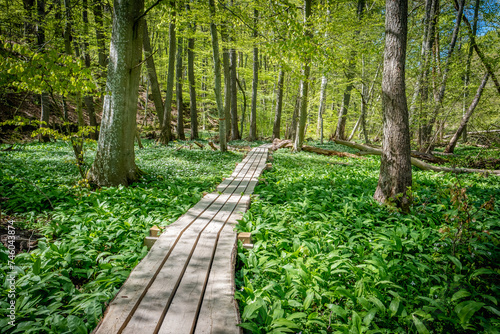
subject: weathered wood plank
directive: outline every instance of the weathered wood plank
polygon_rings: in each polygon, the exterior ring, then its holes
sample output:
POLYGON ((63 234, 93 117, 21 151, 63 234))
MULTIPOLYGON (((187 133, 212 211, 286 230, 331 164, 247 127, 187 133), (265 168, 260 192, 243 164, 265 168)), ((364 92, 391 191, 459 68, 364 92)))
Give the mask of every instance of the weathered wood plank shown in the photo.
POLYGON ((206 281, 208 280, 213 257, 218 245, 218 236, 228 220, 237 204, 240 196, 232 196, 230 200, 218 214, 203 233, 190 261, 186 271, 160 329, 159 334, 167 334, 190 333, 196 322, 199 305, 202 299, 206 281))
POLYGON ((250 196, 244 196, 235 209, 228 222, 221 233, 214 258, 208 282, 206 287, 202 305, 198 317, 194 334, 238 334, 242 333, 241 328, 236 325, 240 322, 238 309, 236 300, 234 298, 234 270, 236 251, 236 232, 234 232, 234 223, 242 217, 242 212, 246 211, 250 196))
POLYGON ((180 237, 178 243, 171 250, 167 261, 166 261, 135 311, 130 317, 128 325, 125 320, 123 333, 137 333, 144 330, 144 333, 152 333, 155 329, 157 323, 160 319, 166 304, 170 302, 169 299, 173 298, 172 292, 180 282, 186 263, 189 259, 194 246, 200 233, 208 225, 215 215, 219 212, 231 195, 223 194, 211 205, 211 210, 207 210, 205 214, 196 219, 194 223, 180 237))

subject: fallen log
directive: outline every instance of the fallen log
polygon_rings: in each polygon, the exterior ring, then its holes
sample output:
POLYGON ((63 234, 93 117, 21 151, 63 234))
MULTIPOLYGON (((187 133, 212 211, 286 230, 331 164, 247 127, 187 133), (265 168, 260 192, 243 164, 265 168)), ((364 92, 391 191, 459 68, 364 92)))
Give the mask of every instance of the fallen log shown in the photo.
POLYGON ((303 145, 301 150, 305 151, 319 154, 329 156, 349 157, 352 158, 359 158, 359 156, 357 155, 346 152, 341 152, 333 150, 329 150, 311 146, 303 145))
MULTIPOLYGON (((467 173, 484 173, 489 174, 500 175, 500 170, 475 169, 467 168, 460 168, 442 167, 434 166, 413 157, 411 157, 411 164, 416 167, 422 170, 431 170, 437 172, 467 173)), ((356 143, 335 139, 334 140, 335 143, 360 150, 359 155, 382 155, 382 150, 374 148, 364 145, 356 143)))
POLYGON ((211 141, 209 141, 208 143, 211 148, 215 151, 219 149, 214 145, 215 144, 211 141))
MULTIPOLYGON (((334 156, 354 158, 359 158, 359 156, 357 155, 346 152, 342 152, 315 147, 306 145, 303 145, 302 148, 303 151, 310 152, 322 155, 330 156, 334 156)), ((273 145, 270 149, 274 151, 281 148, 290 148, 294 146, 291 140, 281 140, 277 138, 273 141, 273 145)))
POLYGON ((204 145, 196 141, 193 142, 200 148, 203 149, 204 147, 204 145))

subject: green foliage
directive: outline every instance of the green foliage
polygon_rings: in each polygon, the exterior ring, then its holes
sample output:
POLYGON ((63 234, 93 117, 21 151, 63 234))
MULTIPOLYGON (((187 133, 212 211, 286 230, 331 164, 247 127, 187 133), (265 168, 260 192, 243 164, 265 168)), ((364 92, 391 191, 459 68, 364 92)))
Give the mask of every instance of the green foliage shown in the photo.
POLYGON ((415 204, 408 216, 380 205, 372 199, 378 178, 379 164, 377 157, 356 161, 356 166, 345 165, 346 160, 316 156, 307 153, 291 154, 285 149, 274 153, 273 169, 262 176, 250 209, 239 223, 238 230, 252 232, 255 247, 250 251, 239 248, 236 296, 242 311, 242 326, 253 333, 330 333, 452 333, 481 332, 498 333, 500 292, 498 288, 500 249, 500 207, 490 199, 500 192, 500 180, 495 177, 486 178, 479 175, 460 176, 458 189, 456 176, 414 171, 413 197, 415 204), (467 226, 463 224, 467 216, 465 206, 473 211, 467 226), (456 196, 466 188, 467 198, 456 196))
MULTIPOLYGON (((45 238, 38 240, 38 248, 28 253, 21 253, 15 257, 16 291, 16 330, 7 324, 8 288, 6 276, 12 272, 5 261, 0 264, 0 277, 3 287, 0 291, 0 333, 62 333, 66 332, 89 333, 100 319, 105 306, 114 296, 133 268, 147 253, 142 241, 152 225, 167 226, 201 199, 203 191, 213 190, 223 177, 231 172, 235 162, 241 160, 241 154, 213 152, 209 150, 176 150, 172 148, 157 147, 150 143, 145 143, 145 149, 137 151, 137 165, 147 173, 143 179, 130 187, 104 188, 92 191, 86 182, 80 181, 71 154, 63 142, 48 144, 31 144, 18 146, 19 150, 0 153, 0 193, 10 199, 2 204, 2 210, 11 215, 15 215, 19 226, 38 227, 45 238)), ((0 257, 8 256, 7 250, 0 245, 0 257)), ((89 154, 84 157, 88 164, 93 157, 89 154)), ((90 149, 95 149, 95 145, 90 144, 90 149)))

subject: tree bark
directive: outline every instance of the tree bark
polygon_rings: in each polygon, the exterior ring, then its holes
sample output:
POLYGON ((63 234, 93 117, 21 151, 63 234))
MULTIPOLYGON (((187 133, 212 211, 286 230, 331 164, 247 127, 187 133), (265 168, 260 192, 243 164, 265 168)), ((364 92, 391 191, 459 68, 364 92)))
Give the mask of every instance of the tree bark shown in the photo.
POLYGON ((384 203, 392 201, 406 212, 411 204, 407 191, 412 183, 408 113, 405 89, 405 67, 407 36, 407 12, 408 0, 386 0, 386 7, 384 64, 382 82, 383 102, 383 148, 378 186, 373 197, 378 201, 384 203))
POLYGON ((237 98, 237 85, 236 81, 237 79, 237 57, 236 50, 232 48, 230 51, 230 82, 231 90, 230 88, 231 94, 231 139, 236 140, 240 139, 240 135, 238 129, 238 121, 237 98))
MULTIPOLYGON (((160 138, 160 143, 167 146, 172 137, 171 132, 171 105, 173 96, 175 69, 176 45, 175 15, 174 11, 174 17, 171 22, 169 26, 169 48, 168 52, 169 56, 168 65, 167 84, 166 89, 166 96, 164 104, 164 109, 162 127, 160 138)), ((175 4, 171 2, 172 8, 175 8, 175 4)))
POLYGON ((211 33, 212 45, 213 52, 214 72, 214 81, 216 101, 219 115, 219 125, 220 147, 221 152, 227 152, 226 133, 225 124, 224 119, 225 117, 221 94, 221 77, 220 70, 219 47, 216 23, 214 22, 216 13, 215 4, 214 0, 209 0, 209 4, 211 17, 210 29, 211 33))
MULTIPOLYGON (((84 95, 84 101, 87 111, 89 118, 89 125, 94 128, 94 131, 90 133, 90 138, 96 140, 98 139, 98 135, 97 120, 95 112, 94 99, 92 95, 84 95)), ((84 35, 87 36, 89 35, 88 28, 89 23, 88 16, 88 0, 82 0, 82 19, 84 26, 84 35)), ((88 40, 84 40, 83 47, 84 62, 86 67, 89 68, 91 67, 90 53, 88 40)))
POLYGON ((179 36, 178 41, 177 53, 176 70, 176 87, 177 109, 177 132, 179 140, 185 140, 184 126, 184 122, 183 118, 184 114, 184 110, 182 92, 183 87, 182 83, 183 67, 182 57, 183 49, 183 38, 179 36))
MULTIPOLYGON (((338 119, 337 127, 335 133, 335 137, 341 139, 345 139, 345 133, 346 117, 348 112, 353 84, 355 65, 356 51, 352 50, 349 61, 348 67, 346 71, 346 78, 348 83, 344 91, 343 96, 342 105, 339 112, 338 119)), ((364 11, 365 0, 358 0, 357 7, 357 18, 359 22, 362 19, 364 11)), ((359 31, 355 31, 356 38, 359 34, 359 31)))
MULTIPOLYGON (((256 120, 257 116, 256 114, 257 104, 258 74, 259 68, 259 58, 258 47, 254 44, 253 53, 253 70, 252 93, 251 110, 250 121, 249 140, 254 142, 257 138, 257 124, 256 120)), ((257 38, 258 34, 257 33, 257 25, 259 13, 257 9, 254 9, 254 32, 253 37, 257 38)))
POLYGON ((144 55, 146 62, 147 72, 149 80, 151 87, 151 93, 153 98, 153 102, 155 106, 156 113, 160 124, 164 121, 164 108, 157 76, 156 68, 151 47, 149 34, 148 30, 147 21, 144 21, 143 44, 144 55))
POLYGON ((223 48, 222 46, 223 54, 223 62, 224 84, 224 117, 226 133, 226 139, 229 140, 231 132, 231 90, 230 63, 229 51, 225 45, 229 42, 229 38, 226 27, 222 26, 221 29, 221 36, 223 43, 223 48))
POLYGON ((487 72, 484 77, 479 87, 473 100, 466 113, 463 117, 459 126, 457 130, 451 139, 444 152, 447 153, 453 153, 459 138, 462 134, 466 127, 466 126, 480 99, 485 86, 488 80, 489 76, 489 72, 487 72))
POLYGON ((113 24, 110 48, 110 60, 108 69, 107 90, 104 102, 103 113, 101 128, 95 160, 89 172, 89 179, 100 186, 111 186, 126 185, 136 181, 139 175, 139 170, 135 164, 134 141, 136 130, 136 117, 143 42, 143 18, 136 21, 137 17, 142 14, 144 7, 144 0, 115 0, 113 8, 113 24))
POLYGON ((437 96, 434 109, 430 121, 425 125, 426 136, 425 141, 421 147, 421 151, 426 152, 430 152, 432 149, 432 144, 429 140, 429 137, 432 132, 432 129, 437 118, 442 105, 442 101, 444 97, 446 88, 449 71, 451 60, 452 55, 455 47, 462 18, 463 11, 465 3, 465 0, 461 0, 460 7, 455 21, 455 25, 452 36, 443 73, 441 84, 437 96))
POLYGON ((326 89, 328 80, 327 79, 325 75, 323 75, 322 78, 320 93, 320 102, 318 111, 317 130, 317 135, 318 135, 320 139, 320 143, 323 144, 324 139, 323 124, 323 116, 326 104, 326 89))
POLYGON ((279 139, 280 137, 281 119, 283 100, 283 93, 284 79, 285 73, 283 69, 284 68, 280 68, 276 93, 276 102, 275 115, 273 127, 273 132, 272 139, 279 139))
MULTIPOLYGON (((194 70, 194 52, 195 40, 192 35, 188 40, 188 47, 187 51, 188 61, 188 76, 190 96, 190 107, 191 129, 191 140, 199 139, 198 128, 198 116, 196 98, 196 84, 194 70)), ((191 25, 191 33, 194 35, 196 31, 196 26, 193 22, 191 25)))
MULTIPOLYGON (((297 131, 294 142, 293 151, 297 152, 301 151, 305 135, 305 131, 307 118, 308 91, 309 87, 310 67, 310 60, 309 56, 307 56, 303 65, 303 76, 300 83, 300 101, 299 118, 298 122, 297 131)), ((312 0, 304 0, 304 26, 305 28, 304 33, 306 38, 310 38, 312 35, 310 28, 309 18, 311 14, 311 10, 312 0)))

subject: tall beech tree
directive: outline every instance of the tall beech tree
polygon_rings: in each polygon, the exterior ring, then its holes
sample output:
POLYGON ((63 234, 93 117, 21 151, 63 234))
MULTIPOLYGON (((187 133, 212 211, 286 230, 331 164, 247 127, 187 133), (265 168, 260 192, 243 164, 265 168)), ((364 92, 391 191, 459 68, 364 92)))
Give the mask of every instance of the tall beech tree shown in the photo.
POLYGON ((373 198, 382 203, 393 201, 404 210, 408 210, 410 203, 410 199, 406 192, 412 184, 411 161, 410 156, 411 150, 410 146, 409 121, 405 89, 405 69, 407 38, 407 22, 408 0, 386 0, 385 39, 384 60, 382 82, 383 126, 383 135, 381 165, 378 185, 373 198))
POLYGON ((156 68, 151 47, 149 33, 147 23, 148 22, 144 21, 144 27, 143 44, 144 56, 146 60, 146 64, 148 77, 151 87, 151 91, 156 111, 160 124, 162 124, 164 117, 164 108, 157 76, 156 68))
POLYGON ((227 151, 226 135, 225 120, 224 121, 225 116, 224 111, 221 94, 221 79, 220 66, 219 47, 217 27, 215 23, 216 9, 214 0, 209 0, 209 4, 211 19, 210 28, 212 44, 213 55, 214 71, 214 88, 219 118, 219 128, 220 146, 220 150, 223 152, 227 151))
POLYGON ((113 22, 106 90, 101 127, 96 156, 88 175, 90 180, 101 186, 110 186, 127 185, 137 180, 140 171, 135 164, 134 141, 136 130, 136 119, 139 79, 140 79, 143 39, 143 19, 141 15, 144 9, 144 0, 115 0, 113 8, 113 22))
MULTIPOLYGON (((305 130, 307 118, 308 94, 309 87, 310 67, 310 55, 306 55, 303 67, 302 77, 300 83, 300 104, 296 134, 293 147, 293 151, 297 152, 301 151, 305 135, 305 130)), ((311 12, 312 0, 305 0, 304 3, 303 15, 304 19, 304 34, 306 38, 310 38, 312 35, 310 28, 310 22, 309 17, 311 16, 311 12)))
POLYGON ((169 25, 169 32, 168 55, 168 68, 166 90, 166 95, 164 103, 164 111, 163 115, 162 128, 160 138, 160 142, 165 145, 167 145, 172 137, 171 130, 171 106, 173 97, 175 70, 176 46, 176 23, 175 25, 176 16, 175 1, 170 1, 170 5, 173 11, 173 16, 172 20, 169 25))

